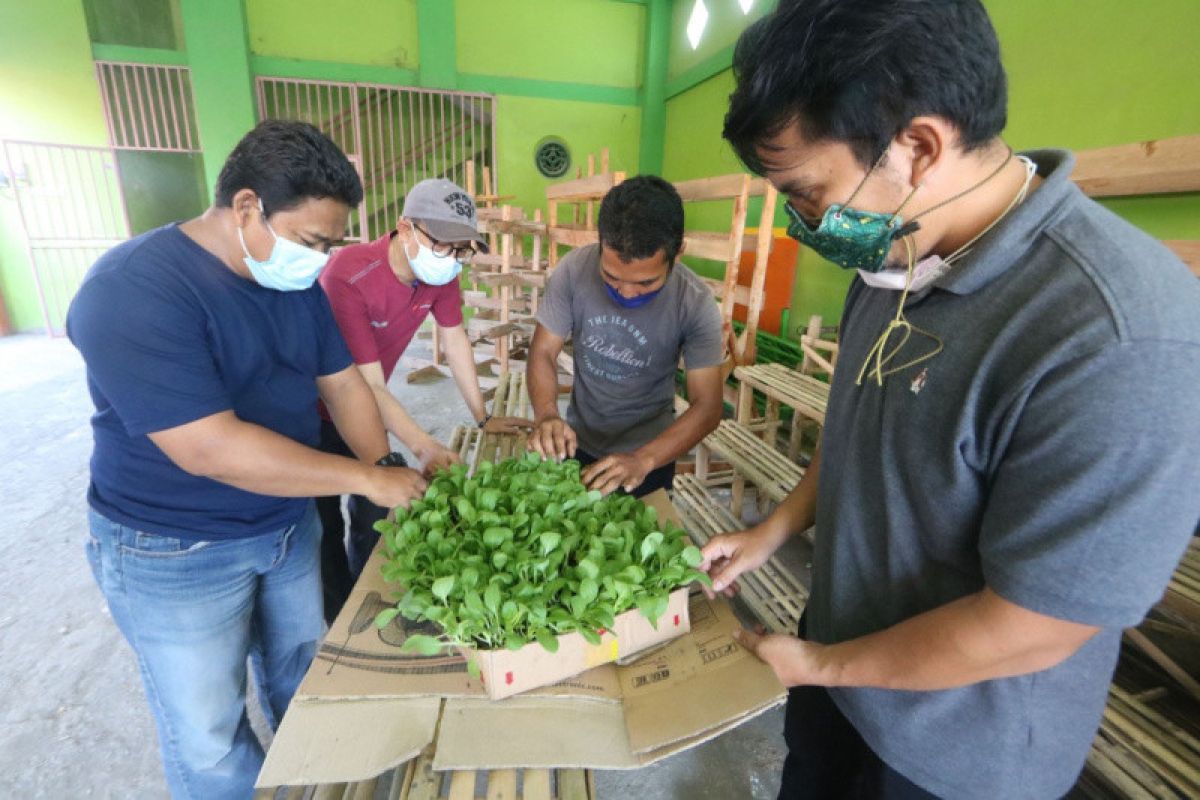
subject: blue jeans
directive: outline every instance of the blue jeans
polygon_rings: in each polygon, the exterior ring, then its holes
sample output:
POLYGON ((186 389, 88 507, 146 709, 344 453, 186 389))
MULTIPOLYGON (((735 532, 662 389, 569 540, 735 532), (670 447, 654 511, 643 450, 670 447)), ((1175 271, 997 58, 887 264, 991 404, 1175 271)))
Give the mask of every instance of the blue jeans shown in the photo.
POLYGON ((173 798, 250 798, 264 755, 248 721, 246 705, 247 660, 250 656, 268 724, 275 728, 315 654, 323 629, 318 552, 321 528, 312 504, 295 526, 246 539, 195 542, 137 531, 89 510, 88 560, 114 619, 135 652, 156 725, 167 781, 173 798))

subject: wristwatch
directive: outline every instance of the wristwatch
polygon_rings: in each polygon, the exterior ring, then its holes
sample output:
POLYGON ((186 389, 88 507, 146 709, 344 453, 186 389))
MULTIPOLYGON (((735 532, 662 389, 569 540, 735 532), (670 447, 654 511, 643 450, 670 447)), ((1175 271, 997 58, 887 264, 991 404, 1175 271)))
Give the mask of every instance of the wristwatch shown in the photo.
POLYGON ((485 417, 477 423, 478 429, 483 429, 492 418, 493 418, 493 414, 485 414, 485 417))
POLYGON ((375 466, 392 467, 406 467, 407 463, 403 455, 398 452, 392 451, 375 462, 375 466))

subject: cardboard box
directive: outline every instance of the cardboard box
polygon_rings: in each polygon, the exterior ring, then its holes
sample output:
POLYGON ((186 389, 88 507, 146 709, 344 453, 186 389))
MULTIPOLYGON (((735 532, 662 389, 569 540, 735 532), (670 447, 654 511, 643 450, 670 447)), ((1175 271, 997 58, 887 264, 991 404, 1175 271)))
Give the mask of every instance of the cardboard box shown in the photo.
POLYGON ((631 657, 688 632, 690 628, 687 588, 680 588, 670 594, 667 609, 654 627, 636 608, 616 616, 612 630, 602 632, 600 644, 590 644, 577 632, 557 636, 559 646, 556 652, 550 653, 537 642, 532 642, 515 651, 505 649, 485 650, 462 649, 463 657, 478 662, 482 681, 490 699, 496 700, 563 681, 594 667, 631 657))
MULTIPOLYGON (((356 781, 373 777, 413 757, 433 743, 434 769, 560 768, 630 769, 645 766, 710 739, 783 702, 787 694, 770 668, 739 646, 731 635, 738 623, 730 605, 695 592, 689 598, 690 630, 629 664, 606 663, 563 682, 502 700, 490 700, 482 683, 469 677, 464 657, 456 653, 423 658, 398 652, 407 634, 436 632, 430 623, 413 623, 401 618, 381 631, 372 624, 377 612, 389 606, 392 589, 381 576, 382 556, 374 554, 341 614, 332 626, 280 726, 259 777, 259 787, 356 781)), ((664 518, 678 522, 678 516, 662 492, 646 499, 664 518)))

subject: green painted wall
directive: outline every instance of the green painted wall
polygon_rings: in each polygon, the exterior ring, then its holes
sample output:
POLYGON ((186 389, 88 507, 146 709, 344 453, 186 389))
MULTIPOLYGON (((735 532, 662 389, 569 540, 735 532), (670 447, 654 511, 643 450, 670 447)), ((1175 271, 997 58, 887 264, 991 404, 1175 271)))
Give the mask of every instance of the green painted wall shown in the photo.
MULTIPOLYGON (((1034 0, 986 0, 1000 39, 1010 83, 1010 114, 1006 138, 1016 149, 1055 146, 1079 150, 1151 139, 1200 133, 1200 48, 1196 45, 1200 24, 1200 3, 1193 0, 1158 0, 1133 6, 1120 0, 1089 0, 1084 14, 1075 4, 1041 3, 1034 0)), ((1200 193, 1108 200, 1104 204, 1157 237, 1167 239, 1200 239, 1200 193)))
MULTIPOLYGON (((1078 3, 1045 3, 1038 0, 985 0, 997 29, 1010 82, 1009 126, 1004 136, 1017 149, 1049 146, 1082 149, 1200 132, 1200 50, 1195 43, 1195 32, 1200 29, 1200 4, 1192 0, 1164 0, 1138 5, 1134 14, 1123 0, 1091 0, 1084 6, 1078 3)), ((670 180, 709 175, 741 168, 719 135, 733 81, 731 71, 726 70, 668 100, 664 173, 670 180)), ((812 313, 822 314, 829 325, 839 317, 844 293, 852 275, 801 249, 789 323, 793 336, 812 313)), ((1200 239, 1200 193, 1103 201, 1108 207, 1162 239, 1200 239)), ((675 45, 680 40, 692 0, 676 0, 671 75, 684 72, 705 56, 681 53, 675 45)), ((733 38, 727 29, 712 29, 714 41, 701 47, 717 52, 733 38)), ((709 0, 710 8, 726 0, 709 0)))
POLYGON ((638 87, 641 81, 645 10, 640 4, 602 0, 508 0, 456 0, 457 64, 459 72, 620 87, 638 87))
MULTIPOLYGON (((92 61, 84 8, 78 0, 41 0, 27 3, 5 2, 0 5, 0 139, 30 140, 96 146, 108 143, 92 61)), ((13 327, 19 330, 39 329, 42 323, 13 188, 4 187, 0 189, 0 285, 13 327)))
POLYGON ((497 98, 496 118, 499 185, 502 193, 517 195, 511 202, 524 208, 530 214, 537 208, 545 209, 545 187, 552 182, 540 176, 534 165, 534 147, 541 139, 549 135, 559 136, 567 143, 573 158, 572 175, 576 164, 586 168, 586 154, 598 154, 601 148, 607 146, 610 151, 610 169, 634 174, 637 170, 640 126, 640 111, 636 107, 502 95, 497 98))
POLYGON ((332 3, 327 0, 245 0, 246 14, 251 52, 255 55, 386 66, 414 69, 418 66, 417 0, 356 0, 352 4, 332 3))

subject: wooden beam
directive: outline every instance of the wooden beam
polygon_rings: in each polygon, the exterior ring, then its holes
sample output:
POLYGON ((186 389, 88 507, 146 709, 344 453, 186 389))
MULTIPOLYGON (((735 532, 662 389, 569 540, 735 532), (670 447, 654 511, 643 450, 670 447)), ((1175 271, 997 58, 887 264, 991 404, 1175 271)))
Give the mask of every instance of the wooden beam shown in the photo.
POLYGON ((578 247, 596 243, 600 240, 598 230, 589 230, 580 226, 569 225, 548 228, 548 237, 552 243, 578 247))
POLYGON ((744 173, 737 173, 728 175, 697 179, 675 183, 675 188, 684 202, 723 200, 729 200, 740 196, 747 190, 747 184, 751 182, 751 176, 744 173))
POLYGON ((550 185, 546 190, 546 199, 558 202, 584 202, 602 200, 605 194, 612 188, 624 180, 624 173, 620 172, 613 173, 603 173, 550 185))
POLYGON ((1165 240, 1163 243, 1177 255, 1191 270, 1194 274, 1200 277, 1200 240, 1165 240))
POLYGON ((1076 154, 1076 165, 1071 177, 1090 197, 1105 197, 1200 191, 1200 135, 1191 135, 1083 151, 1076 154))

